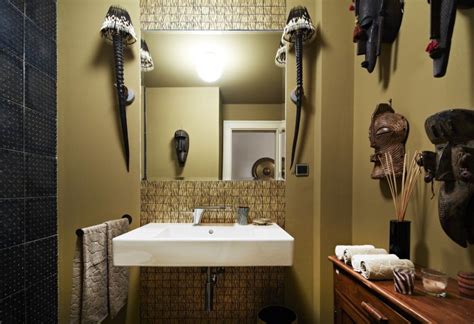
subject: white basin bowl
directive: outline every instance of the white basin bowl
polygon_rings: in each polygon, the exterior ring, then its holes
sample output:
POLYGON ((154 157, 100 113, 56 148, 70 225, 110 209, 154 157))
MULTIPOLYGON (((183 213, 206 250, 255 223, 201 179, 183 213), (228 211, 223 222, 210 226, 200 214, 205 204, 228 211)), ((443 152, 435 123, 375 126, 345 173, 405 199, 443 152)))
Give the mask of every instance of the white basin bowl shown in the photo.
POLYGON ((268 266, 291 266, 293 262, 293 252, 294 238, 276 224, 265 226, 229 224, 206 224, 194 226, 189 223, 150 223, 117 237, 113 239, 113 253, 114 265, 119 266, 268 266))

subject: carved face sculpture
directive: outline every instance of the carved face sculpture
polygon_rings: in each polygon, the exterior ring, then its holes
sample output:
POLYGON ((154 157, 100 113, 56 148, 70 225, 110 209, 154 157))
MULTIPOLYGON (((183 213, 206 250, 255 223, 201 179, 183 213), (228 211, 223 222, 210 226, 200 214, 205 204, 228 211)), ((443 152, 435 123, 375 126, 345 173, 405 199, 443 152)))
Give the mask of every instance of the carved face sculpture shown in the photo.
POLYGON ((186 162, 187 157, 189 150, 189 136, 187 132, 183 130, 177 130, 175 133, 175 147, 178 160, 180 166, 184 166, 186 162))
POLYGON ((443 229, 450 238, 462 247, 466 247, 470 244, 474 244, 474 110, 454 109, 441 112, 431 116, 425 121, 425 130, 431 142, 435 145, 436 153, 430 152, 423 152, 423 156, 436 155, 436 159, 423 159, 423 165, 427 173, 426 180, 430 180, 428 176, 442 182, 440 189, 438 205, 440 221, 443 229))
POLYGON ((356 24, 354 31, 354 37, 353 41, 357 44, 357 55, 365 55, 365 60, 360 65, 371 73, 374 69, 376 64, 377 58, 381 54, 382 43, 393 43, 397 36, 401 25, 404 9, 404 0, 355 0, 351 9, 355 10, 356 24))
POLYGON ((385 153, 389 153, 392 157, 394 170, 396 175, 402 175, 405 150, 405 145, 409 131, 409 125, 407 120, 402 115, 395 113, 393 109, 389 104, 381 103, 376 108, 372 116, 371 123, 369 129, 369 138, 371 147, 374 148, 375 152, 370 159, 374 166, 371 176, 374 179, 383 179, 385 176, 384 171, 381 165, 380 159, 384 157, 385 153))

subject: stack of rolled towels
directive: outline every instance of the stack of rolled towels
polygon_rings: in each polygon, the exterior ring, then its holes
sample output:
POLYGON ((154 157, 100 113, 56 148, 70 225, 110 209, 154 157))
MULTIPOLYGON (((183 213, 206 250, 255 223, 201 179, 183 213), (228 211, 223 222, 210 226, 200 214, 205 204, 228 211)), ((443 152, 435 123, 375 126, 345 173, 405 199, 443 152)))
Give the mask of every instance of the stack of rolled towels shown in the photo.
POLYGON ((386 249, 376 248, 372 245, 336 245, 335 252, 337 258, 347 264, 352 266, 355 271, 361 273, 364 278, 371 280, 388 280, 393 278, 393 268, 404 269, 415 269, 414 265, 409 259, 400 259, 394 254, 388 254, 386 249))

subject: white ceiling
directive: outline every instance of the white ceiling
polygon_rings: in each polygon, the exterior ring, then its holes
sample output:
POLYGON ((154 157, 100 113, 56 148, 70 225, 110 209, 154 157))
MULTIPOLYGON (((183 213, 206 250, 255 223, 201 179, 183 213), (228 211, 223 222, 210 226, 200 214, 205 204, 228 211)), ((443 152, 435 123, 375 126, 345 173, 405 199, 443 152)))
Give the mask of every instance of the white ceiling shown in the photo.
POLYGON ((183 31, 147 31, 142 34, 147 43, 156 66, 153 71, 144 73, 144 86, 149 87, 193 87, 216 86, 220 87, 222 102, 226 104, 241 104, 250 103, 259 104, 284 102, 284 69, 278 68, 274 63, 275 54, 279 44, 281 33, 268 31, 256 32, 205 32, 183 31), (198 77, 195 66, 195 57, 204 50, 210 50, 220 54, 224 62, 223 76, 215 82, 211 83, 204 82, 198 77))

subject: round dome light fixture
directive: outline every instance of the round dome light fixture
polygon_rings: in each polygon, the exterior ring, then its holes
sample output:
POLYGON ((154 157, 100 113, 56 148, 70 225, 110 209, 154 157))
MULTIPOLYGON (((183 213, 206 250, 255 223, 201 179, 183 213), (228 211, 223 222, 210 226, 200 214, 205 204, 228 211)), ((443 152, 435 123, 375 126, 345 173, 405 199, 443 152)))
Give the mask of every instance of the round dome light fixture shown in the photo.
POLYGON ((199 76, 203 81, 211 83, 217 81, 221 77, 223 70, 223 64, 222 60, 219 55, 212 51, 206 51, 201 53, 196 61, 196 69, 199 76))

